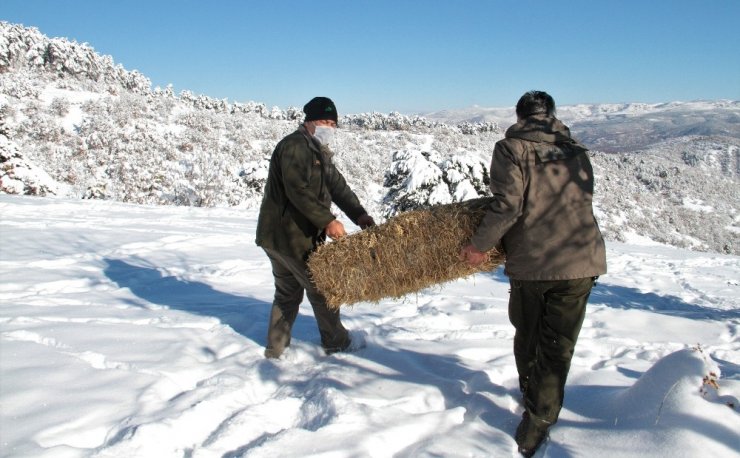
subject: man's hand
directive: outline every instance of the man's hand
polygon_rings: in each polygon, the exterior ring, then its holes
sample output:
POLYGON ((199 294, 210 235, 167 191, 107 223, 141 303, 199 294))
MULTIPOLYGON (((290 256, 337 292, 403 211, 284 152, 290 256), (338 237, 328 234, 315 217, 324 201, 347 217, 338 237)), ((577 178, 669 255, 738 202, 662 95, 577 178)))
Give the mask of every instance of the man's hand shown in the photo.
POLYGON ((325 228, 325 232, 327 236, 334 240, 336 240, 346 235, 346 232, 342 223, 335 219, 328 224, 325 228))
POLYGON ((375 226, 375 224, 374 220, 371 216, 367 214, 364 214, 358 218, 357 221, 358 226, 362 229, 365 229, 370 227, 375 226))
POLYGON ((459 260, 465 262, 472 267, 476 267, 480 265, 485 262, 488 258, 487 253, 479 251, 473 244, 469 244, 461 249, 459 256, 459 260))

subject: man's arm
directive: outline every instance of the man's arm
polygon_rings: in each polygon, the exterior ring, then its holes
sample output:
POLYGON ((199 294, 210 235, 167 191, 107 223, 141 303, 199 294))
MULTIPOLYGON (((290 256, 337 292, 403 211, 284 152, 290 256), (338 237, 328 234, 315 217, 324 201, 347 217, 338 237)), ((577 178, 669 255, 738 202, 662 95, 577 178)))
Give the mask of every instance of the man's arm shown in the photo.
POLYGON ((480 265, 487 259, 486 252, 496 247, 506 233, 516 222, 522 214, 524 199, 524 179, 519 160, 505 141, 496 143, 490 169, 491 181, 490 188, 494 197, 471 240, 469 244, 462 248, 459 255, 460 260, 466 262, 472 266, 480 265))
POLYGON ((332 197, 332 200, 354 223, 363 228, 374 225, 374 222, 361 204, 355 193, 350 188, 340 171, 332 163, 331 167, 334 169, 330 172, 331 180, 328 187, 332 197))

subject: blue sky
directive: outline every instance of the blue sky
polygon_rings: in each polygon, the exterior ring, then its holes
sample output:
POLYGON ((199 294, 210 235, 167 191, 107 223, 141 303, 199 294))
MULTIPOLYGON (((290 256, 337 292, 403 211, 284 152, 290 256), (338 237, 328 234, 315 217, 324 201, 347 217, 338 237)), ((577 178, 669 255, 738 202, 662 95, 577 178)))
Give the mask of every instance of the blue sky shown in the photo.
POLYGON ((547 90, 559 105, 582 103, 657 102, 728 99, 740 100, 740 0, 597 0, 551 1, 319 0, 309 1, 255 0, 205 1, 1 0, 0 20, 36 27, 49 37, 63 37, 90 44, 98 53, 110 55, 128 70, 136 69, 161 88, 171 83, 177 93, 183 90, 238 102, 255 101, 282 108, 301 105, 317 94, 334 98, 340 113, 389 112, 415 113, 472 106, 512 107, 521 94, 529 89, 547 90))

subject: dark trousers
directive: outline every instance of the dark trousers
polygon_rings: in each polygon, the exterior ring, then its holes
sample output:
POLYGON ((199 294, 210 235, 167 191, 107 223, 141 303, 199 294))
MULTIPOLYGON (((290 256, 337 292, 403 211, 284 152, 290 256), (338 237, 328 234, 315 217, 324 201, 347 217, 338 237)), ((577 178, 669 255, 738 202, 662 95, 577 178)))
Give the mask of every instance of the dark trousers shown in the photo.
POLYGON ((530 281, 510 280, 511 290, 509 305, 509 319, 516 329, 514 341, 514 353, 526 410, 534 417, 551 424, 556 422, 563 403, 565 385, 576 343, 584 319, 586 306, 595 278, 578 279, 557 281, 530 281))
POLYGON ((264 249, 271 263, 275 287, 275 294, 268 326, 267 345, 265 355, 269 357, 278 357, 290 344, 292 328, 298 314, 299 306, 303 299, 304 290, 312 307, 317 323, 321 339, 322 346, 329 352, 337 351, 346 348, 350 341, 349 334, 340 321, 339 310, 330 310, 327 306, 325 298, 314 286, 309 278, 305 262, 281 254, 273 250, 264 249))

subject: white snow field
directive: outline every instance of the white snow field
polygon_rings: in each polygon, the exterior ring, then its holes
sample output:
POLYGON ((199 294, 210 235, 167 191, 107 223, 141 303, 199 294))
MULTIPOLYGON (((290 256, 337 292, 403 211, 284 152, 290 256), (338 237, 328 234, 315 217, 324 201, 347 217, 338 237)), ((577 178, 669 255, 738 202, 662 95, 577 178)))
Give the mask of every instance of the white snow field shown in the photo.
MULTIPOLYGON (((513 329, 507 318, 508 283, 501 270, 452 282, 397 300, 358 304, 343 310, 344 323, 365 347, 327 357, 323 353, 310 307, 304 303, 294 329, 293 344, 281 360, 265 360, 263 350, 273 287, 268 259, 253 243, 257 212, 243 209, 139 206, 111 202, 4 196, 0 196, 0 456, 9 457, 492 457, 517 455, 513 434, 522 412, 512 351, 513 329)), ((608 243, 609 271, 594 289, 570 373, 563 412, 537 457, 740 457, 740 339, 740 257, 692 252, 646 242, 635 236, 630 243, 608 243)))

